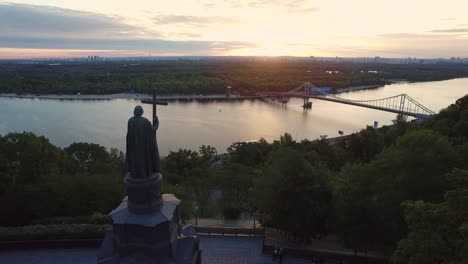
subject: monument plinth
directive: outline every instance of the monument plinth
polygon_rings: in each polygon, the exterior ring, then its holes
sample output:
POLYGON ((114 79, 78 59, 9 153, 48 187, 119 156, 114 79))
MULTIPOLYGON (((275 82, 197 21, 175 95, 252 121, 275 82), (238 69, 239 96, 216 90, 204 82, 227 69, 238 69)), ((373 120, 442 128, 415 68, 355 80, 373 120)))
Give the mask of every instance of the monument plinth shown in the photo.
POLYGON ((128 198, 128 207, 130 211, 136 214, 140 214, 151 213, 155 212, 160 209, 163 204, 163 201, 161 191, 162 177, 160 173, 156 173, 152 174, 149 178, 133 178, 129 172, 124 179, 126 186, 126 191, 128 198))
POLYGON ((178 264, 199 264, 201 260, 199 245, 199 239, 194 228, 190 225, 182 229, 180 218, 179 205, 181 201, 172 194, 162 194, 159 208, 151 213, 134 213, 129 205, 130 201, 129 196, 125 197, 120 205, 109 214, 112 221, 113 229, 111 232, 107 232, 98 255, 98 264, 120 263, 163 264, 169 263, 178 264))
POLYGON ((109 214, 113 226, 112 231, 107 231, 96 260, 98 264, 130 263, 147 264, 201 264, 201 251, 199 247, 199 239, 193 226, 182 227, 179 208, 180 201, 172 194, 161 194, 162 177, 159 171, 159 155, 155 138, 155 133, 159 123, 155 114, 155 96, 153 96, 153 127, 146 118, 141 117, 143 109, 137 105, 134 112, 135 116, 128 121, 127 146, 127 157, 128 173, 124 179, 127 195, 122 201, 120 205, 109 214))

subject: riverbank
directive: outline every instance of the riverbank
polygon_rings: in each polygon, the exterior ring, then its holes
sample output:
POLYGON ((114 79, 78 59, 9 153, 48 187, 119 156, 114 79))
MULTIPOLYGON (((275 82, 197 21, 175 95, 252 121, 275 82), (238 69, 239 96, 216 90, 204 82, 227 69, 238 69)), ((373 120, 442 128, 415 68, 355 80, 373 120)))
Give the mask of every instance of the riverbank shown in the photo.
POLYGON ((374 85, 358 86, 354 86, 345 88, 341 88, 336 90, 336 93, 343 93, 353 91, 362 90, 373 89, 378 88, 383 86, 385 85, 377 84, 379 85, 374 85))
MULTIPOLYGON (((137 100, 151 100, 153 95, 147 94, 132 94, 128 93, 108 94, 27 94, 5 93, 0 93, 0 97, 7 98, 41 99, 62 100, 112 100, 116 99, 137 100)), ((164 95, 158 96, 158 100, 173 101, 192 101, 227 100, 241 100, 256 99, 260 97, 256 96, 252 96, 232 95, 228 96, 224 94, 194 95, 175 94, 173 95, 164 95)), ((377 88, 384 85, 368 85, 366 86, 354 86, 346 88, 337 89, 336 93, 341 93, 360 90, 364 90, 377 88)))
MULTIPOLYGON (((112 94, 104 94, 100 95, 94 94, 43 94, 45 95, 29 94, 1 93, 0 97, 7 98, 41 99, 60 100, 112 100, 116 99, 137 100, 152 100, 152 95, 146 94, 130 94, 126 93, 112 94)), ((168 95, 158 96, 158 100, 173 101, 190 101, 194 100, 198 101, 219 100, 239 100, 254 99, 258 96, 227 96, 224 94, 212 94, 210 95, 168 95)))
MULTIPOLYGON (((117 99, 136 100, 143 101, 152 100, 152 94, 133 94, 127 93, 105 94, 30 94, 0 93, 0 98, 13 98, 36 99, 65 100, 112 100, 117 99)), ((170 95, 162 95, 158 96, 158 100, 171 101, 224 101, 247 100, 259 99, 259 96, 247 96, 236 94, 228 96, 225 94, 210 94, 206 95, 186 94, 174 94, 170 95)), ((363 85, 336 89, 335 94, 364 90, 368 90, 380 88, 388 85, 402 83, 423 83, 454 80, 459 79, 468 79, 468 78, 453 78, 447 80, 411 82, 406 79, 387 79, 385 84, 363 85)))

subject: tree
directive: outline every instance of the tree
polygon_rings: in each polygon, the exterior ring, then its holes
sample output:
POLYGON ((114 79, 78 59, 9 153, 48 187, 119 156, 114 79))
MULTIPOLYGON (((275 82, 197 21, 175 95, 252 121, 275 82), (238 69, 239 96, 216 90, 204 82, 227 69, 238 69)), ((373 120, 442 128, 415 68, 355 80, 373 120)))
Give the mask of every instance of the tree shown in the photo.
POLYGON ((304 156, 306 160, 313 164, 321 163, 325 165, 329 168, 333 170, 340 170, 346 163, 351 161, 353 157, 349 151, 345 150, 341 145, 335 144, 330 144, 324 137, 323 139, 315 140, 314 141, 304 140, 297 144, 296 148, 305 154, 304 156))
POLYGON ((217 155, 217 149, 209 145, 205 146, 206 145, 202 145, 199 149, 200 159, 201 157, 201 162, 206 164, 207 166, 216 159, 217 155))
MULTIPOLYGON (((110 159, 109 154, 104 147, 97 144, 87 143, 73 143, 68 147, 64 149, 71 161, 70 168, 72 173, 81 172, 86 172, 90 174, 95 173, 99 173, 108 170, 109 164, 110 159)), ((114 155, 118 155, 115 152, 114 155)))
POLYGON ((446 179, 440 176, 450 171, 457 160, 455 151, 447 138, 435 133, 430 130, 421 129, 409 132, 397 140, 397 143, 387 148, 378 155, 375 161, 369 165, 375 167, 375 175, 380 178, 380 183, 377 192, 386 193, 391 192, 395 194, 394 198, 403 199, 399 202, 409 199, 414 200, 422 200, 434 202, 441 202, 448 185, 446 179))
POLYGON ((9 164, 6 151, 6 141, 0 134, 0 195, 2 195, 6 189, 10 186, 13 179, 12 180, 11 173, 9 170, 9 164))
POLYGON ((447 192, 445 196, 445 201, 441 203, 435 204, 422 201, 407 201, 401 204, 405 214, 405 220, 408 226, 409 232, 406 238, 402 239, 392 257, 392 262, 396 264, 403 263, 419 264, 430 263, 468 263, 468 225, 465 220, 468 219, 468 171, 454 170, 448 176, 454 189, 447 192))
POLYGON ((266 142, 266 140, 262 138, 257 142, 241 142, 233 143, 227 150, 229 154, 229 159, 233 162, 242 164, 248 166, 256 166, 261 164, 265 162, 268 156, 268 155, 272 148, 272 146, 266 142))
POLYGON ((36 182, 58 172, 58 162, 60 159, 60 150, 49 142, 49 140, 44 137, 35 135, 29 132, 22 133, 11 133, 0 139, 1 147, 1 152, 0 156, 4 157, 0 163, 5 169, 4 176, 11 185, 9 188, 21 187, 25 184, 36 182))
POLYGON ((379 153, 383 150, 384 146, 384 138, 379 132, 379 131, 370 126, 367 126, 366 129, 361 130, 359 133, 353 134, 348 138, 347 143, 348 144, 347 148, 352 154, 354 159, 358 159, 362 161, 369 161, 375 157, 379 153))
POLYGON ((179 184, 189 177, 189 172, 200 165, 200 157, 197 152, 185 149, 181 149, 176 152, 171 151, 165 159, 164 158, 163 167, 167 175, 168 179, 171 184, 179 184))
POLYGON ((459 137, 462 138, 468 139, 468 109, 464 109, 460 114, 458 122, 453 126, 454 134, 459 137))
POLYGON ((379 206, 376 202, 374 191, 376 182, 374 173, 369 166, 358 164, 352 164, 344 167, 334 185, 335 186, 333 203, 334 215, 332 225, 340 238, 346 246, 352 249, 356 252, 367 252, 367 250, 378 242, 381 238, 379 230, 381 228, 378 218, 378 210, 379 206))
POLYGON ((126 162, 124 153, 116 148, 111 148, 109 154, 109 161, 113 169, 120 172, 126 172, 127 170, 126 162))
POLYGON ((408 116, 402 114, 398 114, 394 120, 392 120, 392 122, 394 125, 401 126, 406 124, 408 117, 408 116))
POLYGON ((334 199, 337 227, 343 241, 357 251, 364 250, 371 244, 387 250, 392 248, 407 233, 400 204, 406 200, 423 200, 431 202, 439 202, 443 200, 443 196, 448 187, 448 181, 443 175, 451 170, 456 161, 456 153, 446 137, 441 136, 430 130, 421 129, 409 132, 397 140, 395 144, 385 149, 372 161, 366 164, 349 166, 339 174, 334 199))
POLYGON ((407 201, 402 204, 405 214, 405 219, 410 231, 407 237, 403 239, 398 243, 398 247, 393 256, 393 263, 410 263, 415 264, 422 263, 444 263, 444 259, 453 252, 448 247, 454 246, 446 243, 447 240, 454 242, 454 230, 450 225, 446 216, 445 207, 437 204, 428 203, 421 201, 407 201))
POLYGON ((252 203, 250 195, 253 179, 255 176, 254 170, 250 167, 241 164, 228 162, 224 166, 221 170, 217 171, 216 180, 216 184, 221 188, 222 194, 221 205, 224 216, 238 217, 241 212, 246 212, 252 210, 252 203))
POLYGON ((410 131, 397 140, 397 143, 387 148, 377 156, 376 160, 369 164, 376 178, 375 190, 374 191, 376 201, 379 206, 378 210, 379 214, 379 221, 382 223, 381 230, 386 230, 379 242, 385 247, 392 247, 407 233, 403 219, 403 212, 400 207, 401 202, 408 200, 423 200, 429 202, 441 202, 448 187, 448 181, 442 176, 451 170, 456 161, 456 153, 447 138, 437 134, 430 130, 419 129, 421 130, 410 131))
POLYGON ((331 196, 330 190, 326 181, 327 175, 327 170, 319 165, 312 165, 306 161, 300 152, 289 147, 283 147, 272 153, 268 161, 262 170, 260 177, 255 180, 254 189, 255 204, 267 224, 280 229, 305 240, 312 237, 319 237, 325 235, 327 231, 325 222, 330 210, 331 196))
POLYGON ((440 111, 440 113, 435 116, 430 120, 423 125, 426 127, 434 129, 440 133, 449 137, 457 143, 459 143, 468 140, 468 95, 467 95, 457 100, 454 104, 440 111))
POLYGON ((205 166, 199 166, 192 168, 187 171, 187 177, 183 179, 180 184, 185 192, 184 197, 186 197, 187 203, 191 205, 193 202, 197 202, 199 207, 198 214, 208 216, 213 216, 214 213, 213 202, 211 198, 211 189, 214 185, 212 179, 214 178, 212 170, 205 166))
POLYGON ((280 136, 279 144, 283 146, 288 146, 288 145, 290 146, 295 144, 296 143, 293 139, 291 135, 292 134, 286 133, 284 135, 280 136))

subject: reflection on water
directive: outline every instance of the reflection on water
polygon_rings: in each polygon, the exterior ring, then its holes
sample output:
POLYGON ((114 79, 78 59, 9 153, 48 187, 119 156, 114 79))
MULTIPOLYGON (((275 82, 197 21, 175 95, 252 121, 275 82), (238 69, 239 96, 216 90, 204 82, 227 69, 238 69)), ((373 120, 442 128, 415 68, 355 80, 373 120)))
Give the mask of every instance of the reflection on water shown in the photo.
MULTIPOLYGON (((211 145, 217 148, 219 152, 224 152, 232 142, 258 139, 262 137, 270 141, 276 139, 285 132, 291 133, 295 139, 316 139, 321 135, 338 136, 338 130, 342 130, 347 134, 358 131, 368 125, 372 125, 374 121, 378 121, 380 125, 391 124, 391 120, 395 118, 395 114, 359 107, 317 100, 313 100, 312 110, 304 112, 301 107, 302 100, 293 98, 285 108, 278 104, 260 101, 210 102, 203 103, 193 102, 172 102, 167 106, 158 106, 158 112, 160 123, 158 138, 162 155, 166 155, 169 151, 181 148, 197 149, 202 145, 211 145)), ((0 134, 16 131, 30 131, 50 138, 51 142, 63 147, 77 141, 98 143, 107 147, 115 147, 124 150, 127 119, 132 115, 134 106, 140 102, 133 100, 85 101, 67 101, 36 99, 20 99, 0 98, 0 134)), ((339 96, 350 99, 376 99, 405 93, 434 111, 438 111, 468 93, 468 78, 436 82, 395 84, 376 89, 344 93, 339 96)), ((143 105, 146 117, 151 118, 151 105, 143 105)))

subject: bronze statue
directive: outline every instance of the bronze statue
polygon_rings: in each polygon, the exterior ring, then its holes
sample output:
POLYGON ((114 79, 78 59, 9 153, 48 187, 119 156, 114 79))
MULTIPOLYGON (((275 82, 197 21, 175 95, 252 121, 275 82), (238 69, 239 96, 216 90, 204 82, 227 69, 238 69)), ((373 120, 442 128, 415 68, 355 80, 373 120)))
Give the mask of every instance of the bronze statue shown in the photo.
POLYGON ((128 130, 126 138, 126 155, 128 170, 132 178, 138 179, 151 177, 152 174, 160 172, 160 160, 156 137, 156 131, 159 126, 159 121, 156 115, 153 116, 153 126, 146 118, 142 117, 143 113, 143 108, 139 105, 134 108, 134 116, 128 120, 128 130))
MULTIPOLYGON (((124 179, 127 195, 118 207, 109 214, 113 227, 111 232, 107 231, 97 258, 97 264, 148 263, 161 263, 186 264, 201 263, 201 254, 199 238, 194 226, 182 226, 179 206, 181 201, 172 194, 162 194, 161 188, 162 182, 162 176, 160 172, 159 154, 156 138, 156 131, 159 125, 159 121, 156 114, 156 104, 167 105, 167 102, 156 100, 156 94, 153 90, 153 125, 143 116, 143 109, 140 105, 134 108, 134 116, 128 120, 128 130, 126 140, 126 148, 128 172, 124 179)), ((143 103, 150 103, 146 99, 143 103)))

